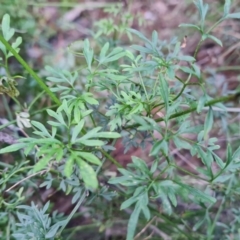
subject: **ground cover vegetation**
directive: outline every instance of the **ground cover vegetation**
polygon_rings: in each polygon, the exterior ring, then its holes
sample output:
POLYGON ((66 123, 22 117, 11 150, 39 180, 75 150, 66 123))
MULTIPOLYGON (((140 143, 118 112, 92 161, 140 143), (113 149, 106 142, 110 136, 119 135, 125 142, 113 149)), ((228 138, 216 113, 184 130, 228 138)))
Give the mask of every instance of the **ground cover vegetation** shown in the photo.
POLYGON ((149 33, 145 18, 153 18, 145 8, 134 12, 141 1, 124 1, 119 3, 62 1, 54 2, 39 1, 35 2, 12 0, 3 3, 1 9, 0 54, 0 190, 0 239, 38 240, 43 239, 69 240, 80 239, 209 239, 238 239, 240 226, 239 187, 240 148, 239 143, 239 69, 238 64, 239 48, 237 31, 239 27, 240 5, 229 0, 206 3, 202 0, 186 1, 179 5, 171 0, 168 5, 159 2, 162 11, 164 6, 176 12, 180 11, 187 17, 171 35, 163 39, 164 31, 154 30, 149 33), (84 21, 90 17, 97 19, 91 28, 84 21), (78 30, 82 33, 81 38, 75 34, 78 30))

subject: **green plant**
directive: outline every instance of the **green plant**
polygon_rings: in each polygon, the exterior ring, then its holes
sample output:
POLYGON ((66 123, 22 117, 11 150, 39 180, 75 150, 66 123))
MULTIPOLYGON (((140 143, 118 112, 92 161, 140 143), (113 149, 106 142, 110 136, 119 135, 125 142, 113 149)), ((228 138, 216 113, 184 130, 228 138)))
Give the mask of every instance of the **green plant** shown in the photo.
MULTIPOLYGON (((93 226, 98 228, 100 233, 118 222, 119 207, 121 211, 121 218, 128 231, 120 237, 128 240, 137 239, 142 234, 145 238, 156 237, 150 227, 158 227, 158 239, 170 234, 173 239, 224 239, 238 236, 238 213, 237 202, 239 195, 239 174, 240 148, 233 149, 229 143, 226 150, 226 157, 218 155, 217 151, 220 147, 217 138, 211 135, 217 116, 214 112, 214 107, 225 109, 224 103, 239 98, 239 90, 225 96, 214 96, 209 92, 208 85, 195 59, 202 43, 208 38, 222 46, 222 42, 211 33, 223 20, 240 18, 240 13, 230 13, 230 0, 225 1, 223 16, 206 31, 205 20, 209 6, 201 0, 196 0, 195 4, 200 16, 199 25, 181 23, 180 27, 192 27, 202 34, 193 56, 182 55, 180 42, 175 38, 168 42, 159 40, 157 31, 153 32, 150 40, 142 32, 125 27, 129 24, 127 16, 123 16, 122 27, 118 28, 111 25, 111 31, 104 28, 104 22, 99 23, 100 29, 95 37, 115 31, 121 36, 126 29, 128 35, 139 38, 141 43, 124 48, 107 42, 101 47, 99 53, 95 54, 88 39, 84 40, 80 51, 72 49, 75 55, 83 57, 86 63, 81 69, 70 71, 46 66, 47 85, 18 53, 21 41, 19 37, 13 44, 10 40, 15 32, 10 26, 10 15, 5 15, 2 21, 2 32, 0 38, 2 54, 1 65, 5 72, 1 79, 1 93, 7 94, 16 101, 19 111, 17 120, 3 125, 1 129, 7 128, 11 123, 18 123, 18 129, 23 133, 24 137, 17 136, 17 142, 0 149, 1 154, 17 152, 15 156, 16 165, 1 163, 1 192, 0 213, 4 230, 0 230, 0 237, 11 240, 11 234, 16 239, 70 239, 74 235, 69 235, 67 226, 76 215, 80 206, 88 206, 93 226), (55 212, 51 217, 47 214, 50 204, 38 208, 34 203, 28 206, 24 197, 27 189, 31 188, 29 199, 36 193, 41 179, 41 187, 57 189, 72 197, 73 208, 68 216, 58 216, 55 212), (44 92, 39 93, 27 106, 23 106, 17 101, 18 92, 14 78, 9 71, 8 60, 13 55, 25 69, 37 82, 44 92), (118 138, 123 138, 126 153, 131 146, 149 149, 151 158, 143 159, 138 156, 132 156, 132 162, 125 167, 110 155, 118 138), (184 150, 201 160, 199 165, 193 172, 180 166, 177 159, 171 151, 172 146, 176 149, 184 150), (34 111, 34 105, 44 94, 52 99, 52 103, 39 111, 34 111), (111 171, 104 164, 109 161, 117 167, 120 175, 110 178, 111 171), (189 120, 192 113, 198 113, 204 119, 199 125, 189 120), (42 122, 40 115, 47 111, 46 123, 42 122), (225 213, 233 225, 228 227, 228 221, 224 219, 225 213), (232 214, 226 213, 228 206, 232 207, 232 214), (21 188, 16 193, 12 190, 21 184, 21 188), (97 209, 101 213, 96 216, 97 209)), ((113 41, 116 41, 116 34, 113 34, 113 41)))

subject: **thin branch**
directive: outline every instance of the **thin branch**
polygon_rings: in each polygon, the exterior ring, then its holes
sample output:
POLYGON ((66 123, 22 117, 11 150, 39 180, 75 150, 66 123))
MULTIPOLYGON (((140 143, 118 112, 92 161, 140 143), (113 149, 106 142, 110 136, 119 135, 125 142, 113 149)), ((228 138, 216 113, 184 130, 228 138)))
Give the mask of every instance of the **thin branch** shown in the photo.
POLYGON ((154 216, 146 225, 134 238, 134 240, 136 240, 139 236, 140 238, 141 234, 143 234, 146 230, 156 218, 156 216, 154 216))
POLYGON ((4 38, 0 33, 0 42, 2 42, 5 47, 10 51, 19 62, 26 70, 37 82, 42 89, 46 91, 47 94, 51 97, 53 101, 59 105, 61 104, 61 103, 57 97, 52 93, 48 87, 44 82, 31 68, 24 60, 12 47, 4 38))
POLYGON ((41 171, 30 175, 25 178, 23 178, 23 179, 19 181, 15 184, 6 190, 6 192, 8 192, 21 183, 30 178, 36 175, 40 174, 41 175, 48 171, 49 170, 43 170, 41 171))
MULTIPOLYGON (((223 96, 209 101, 204 105, 205 107, 212 106, 217 103, 221 103, 231 101, 236 99, 240 96, 240 92, 238 92, 232 95, 223 96)), ((183 111, 181 111, 177 113, 170 115, 171 116, 167 119, 172 119, 177 118, 179 117, 190 113, 196 111, 197 107, 197 105, 193 107, 191 107, 183 111)), ((123 129, 136 128, 140 126, 141 125, 137 124, 133 124, 128 126, 127 126, 123 129)), ((162 118, 158 118, 154 120, 157 122, 161 122, 164 121, 164 118, 160 117, 162 118)), ((236 110, 235 108, 234 110, 236 110)), ((234 112, 233 110, 232 112, 234 112)))
POLYGON ((123 168, 123 166, 118 162, 109 154, 105 151, 104 150, 100 150, 101 153, 115 165, 120 168, 123 168))

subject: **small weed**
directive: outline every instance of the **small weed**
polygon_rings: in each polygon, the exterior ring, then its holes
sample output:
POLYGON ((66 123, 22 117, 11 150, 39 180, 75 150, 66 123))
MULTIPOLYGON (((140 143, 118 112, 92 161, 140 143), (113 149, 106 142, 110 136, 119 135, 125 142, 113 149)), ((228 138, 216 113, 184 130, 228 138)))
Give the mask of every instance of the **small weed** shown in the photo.
POLYGON ((182 23, 179 27, 195 29, 201 36, 192 56, 183 54, 182 50, 187 43, 174 38, 167 42, 159 39, 157 31, 153 31, 150 39, 140 31, 130 28, 135 18, 127 11, 120 16, 122 5, 106 7, 105 11, 112 16, 95 23, 96 32, 92 35, 100 47, 99 51, 94 51, 92 40, 86 39, 76 49, 75 42, 69 48, 69 52, 84 60, 83 65, 72 70, 47 66, 43 71, 47 76, 45 81, 39 75, 19 54, 22 41, 10 24, 10 16, 5 14, 1 23, 0 46, 1 53, 0 66, 0 93, 14 101, 16 106, 15 113, 6 105, 11 121, 1 122, 0 140, 3 144, 0 153, 11 160, 0 162, 0 239, 18 239, 73 239, 79 230, 82 235, 79 239, 86 239, 87 228, 94 229, 88 239, 103 239, 104 234, 110 231, 111 239, 175 239, 236 239, 239 235, 239 210, 238 206, 239 186, 240 149, 227 144, 225 157, 217 153, 220 148, 218 137, 213 137, 213 131, 220 119, 224 122, 230 116, 217 114, 216 110, 227 111, 226 104, 239 98, 239 88, 226 95, 219 96, 215 91, 209 91, 210 84, 206 81, 201 69, 196 62, 196 58, 203 42, 209 39, 222 47, 222 42, 214 34, 213 30, 222 22, 229 19, 240 19, 240 13, 230 13, 231 1, 225 0, 222 16, 211 27, 206 27, 209 6, 201 0, 196 0, 195 5, 199 14, 198 24, 182 23), (66 199, 70 197, 72 205, 71 210, 64 214, 58 214, 55 210, 54 202, 42 200, 40 188, 53 189, 65 194, 66 199), (29 74, 42 90, 25 104, 18 97, 20 92, 16 80, 29 74), (122 139, 124 149, 121 154, 131 154, 132 162, 126 165, 111 155, 118 139, 122 139), (14 57, 19 62, 27 74, 22 76, 11 74, 11 61, 14 57), (182 156, 195 167, 190 170, 180 165, 176 153, 183 150, 187 157, 182 156), (149 151, 149 157, 145 159, 130 152, 131 147, 142 148, 145 152, 149 151), (130 47, 122 45, 120 39, 126 35, 133 43, 130 47), (89 220, 72 227, 72 223, 76 217, 89 220), (48 99, 40 110, 37 103, 43 98, 48 99), (199 116, 200 121, 192 121, 192 115, 199 116), (117 174, 107 163, 117 166, 117 174), (120 233, 113 233, 116 228, 121 229, 120 233), (135 45, 135 39, 141 42, 135 45), (192 158, 201 160, 193 162, 192 158))

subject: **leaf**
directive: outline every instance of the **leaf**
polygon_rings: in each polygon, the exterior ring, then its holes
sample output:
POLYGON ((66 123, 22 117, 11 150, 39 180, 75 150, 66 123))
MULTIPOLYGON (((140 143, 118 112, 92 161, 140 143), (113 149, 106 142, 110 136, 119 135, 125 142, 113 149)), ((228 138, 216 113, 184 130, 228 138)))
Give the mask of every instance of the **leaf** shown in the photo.
POLYGON ((104 60, 107 52, 109 48, 109 43, 107 42, 108 43, 104 43, 106 44, 102 47, 99 58, 99 63, 101 64, 104 60))
POLYGON ((83 99, 88 103, 94 105, 98 105, 99 103, 97 100, 92 97, 88 97, 84 96, 83 99))
POLYGON ((64 99, 62 103, 57 110, 57 114, 63 119, 63 117, 61 111, 64 111, 68 119, 68 122, 70 122, 71 117, 71 113, 72 109, 70 108, 69 107, 66 99, 64 99))
POLYGON ((207 37, 211 39, 215 42, 222 47, 223 46, 221 40, 216 37, 212 35, 209 35, 208 33, 207 37))
POLYGON ((142 53, 144 53, 151 54, 153 51, 151 49, 137 45, 132 45, 131 48, 133 48, 133 49, 138 51, 142 53))
POLYGON ((101 138, 107 138, 111 139, 114 138, 112 139, 118 138, 122 137, 121 136, 119 133, 115 132, 98 132, 96 135, 96 137, 101 138))
POLYGON ((87 110, 81 113, 83 118, 88 115, 92 113, 93 110, 89 109, 90 110, 87 110))
POLYGON ((205 217, 201 219, 193 226, 193 231, 197 231, 206 220, 205 217))
POLYGON ((86 140, 78 139, 77 138, 76 143, 80 143, 86 146, 97 146, 95 147, 100 146, 104 145, 104 142, 100 140, 86 140))
POLYGON ((24 148, 24 152, 25 156, 29 155, 29 154, 33 149, 35 144, 27 144, 25 150, 24 148))
POLYGON ((140 204, 137 203, 135 206, 134 210, 131 215, 128 223, 127 232, 127 236, 126 240, 133 240, 135 231, 137 226, 138 221, 141 210, 141 208, 140 204))
POLYGON ((35 121, 31 121, 31 124, 37 128, 46 136, 51 138, 51 136, 48 131, 42 123, 35 121))
MULTIPOLYGON (((22 43, 22 38, 21 37, 17 37, 16 41, 11 44, 13 49, 18 53, 20 49, 20 48, 17 47, 22 43)), ((7 55, 7 59, 8 58, 12 56, 13 56, 13 55, 10 51, 7 55)))
POLYGON ((73 112, 74 118, 74 120, 77 124, 80 120, 81 118, 81 113, 78 107, 76 106, 75 105, 73 112))
MULTIPOLYGON (((47 111, 48 115, 49 115, 54 118, 58 121, 64 126, 66 126, 66 124, 61 113, 57 113, 51 110, 52 109, 47 109, 47 111)), ((61 104, 60 108, 62 106, 61 104)))
POLYGON ((132 60, 133 62, 135 60, 135 56, 134 55, 131 51, 127 50, 125 52, 125 56, 132 60))
POLYGON ((177 59, 180 60, 190 62, 194 62, 195 60, 195 58, 191 56, 178 56, 177 59))
POLYGON ((162 140, 156 142, 153 146, 151 150, 150 156, 158 155, 161 152, 159 151, 163 151, 165 155, 168 155, 168 145, 166 141, 164 140, 166 139, 162 139, 162 140))
POLYGON ((155 159, 151 166, 150 172, 153 173, 156 171, 159 164, 159 160, 157 159, 155 159))
POLYGON ((0 150, 0 154, 4 153, 13 152, 23 148, 27 146, 27 144, 25 143, 18 143, 11 145, 7 147, 3 148, 0 150))
POLYGON ((168 84, 166 80, 161 73, 160 75, 159 73, 160 87, 160 93, 163 99, 165 105, 166 111, 168 111, 169 103, 169 91, 168 84))
POLYGON ((188 67, 183 66, 179 68, 183 71, 183 72, 191 74, 195 74, 195 73, 192 69, 188 67))
POLYGON ((48 144, 56 144, 54 143, 59 144, 61 145, 61 142, 59 140, 52 138, 44 138, 42 139, 34 139, 33 142, 37 144, 45 144, 43 145, 48 144))
POLYGON ((36 164, 33 169, 33 172, 37 172, 43 169, 49 162, 52 157, 52 155, 45 155, 44 157, 39 160, 36 164))
POLYGON ((134 29, 129 29, 131 28, 127 29, 128 31, 136 35, 137 36, 145 42, 150 43, 148 44, 152 45, 152 42, 145 37, 142 33, 134 29))
POLYGON ((178 185, 179 185, 186 189, 187 191, 188 189, 189 194, 190 194, 196 198, 200 199, 202 201, 211 203, 215 203, 216 201, 216 199, 215 198, 210 196, 199 190, 187 185, 182 183, 178 183, 178 185))
POLYGON ((240 19, 240 12, 236 13, 232 13, 227 15, 226 18, 227 18, 230 19, 228 18, 233 19, 240 19))
POLYGON ((167 69, 167 74, 169 78, 174 79, 175 77, 175 66, 169 66, 167 69))
POLYGON ((210 107, 206 117, 205 119, 204 128, 204 137, 205 139, 212 128, 213 126, 213 111, 211 107, 210 107))
POLYGON ((149 220, 151 216, 150 210, 149 210, 148 206, 143 206, 142 209, 141 209, 147 221, 149 221, 149 220))
POLYGON ((208 171, 211 175, 212 178, 213 176, 213 174, 211 166, 212 166, 213 161, 213 157, 211 151, 210 152, 207 148, 206 155, 206 159, 205 164, 207 167, 208 171))
POLYGON ((169 189, 167 193, 168 197, 175 208, 177 205, 177 200, 175 194, 172 189, 169 189))
MULTIPOLYGON (((61 78, 57 77, 47 77, 47 80, 52 82, 57 83, 65 82, 65 80, 61 78)), ((68 89, 68 88, 64 86, 63 85, 64 89, 68 89)))
POLYGON ((229 13, 231 4, 231 0, 225 0, 224 8, 224 12, 223 17, 226 17, 229 13))
POLYGON ((185 23, 183 23, 178 26, 180 27, 188 27, 195 28, 200 31, 200 29, 197 25, 185 23))
POLYGON ((119 177, 111 178, 108 182, 108 183, 113 184, 118 184, 125 185, 123 184, 127 181, 129 181, 129 176, 123 176, 119 177))
POLYGON ((57 150, 56 155, 56 161, 58 161, 58 162, 62 160, 64 152, 62 148, 60 146, 57 150))
POLYGON ((207 100, 207 98, 205 94, 202 96, 201 96, 198 102, 197 109, 197 113, 200 113, 205 105, 205 104, 207 100))
POLYGON ((86 133, 86 134, 79 139, 77 140, 86 140, 90 138, 97 137, 97 133, 101 130, 102 127, 98 127, 94 128, 86 133))
POLYGON ((101 161, 93 154, 88 152, 75 152, 75 154, 83 158, 87 161, 97 165, 102 165, 101 161))
POLYGON ((84 182, 86 187, 94 190, 98 188, 98 182, 96 174, 92 167, 89 164, 82 160, 78 158, 77 157, 76 161, 79 167, 81 176, 84 182))
POLYGON ((212 153, 213 157, 216 162, 221 169, 223 169, 225 165, 225 164, 219 156, 213 152, 212 153))
POLYGON ((87 39, 85 39, 84 44, 84 48, 83 53, 87 63, 88 67, 88 68, 91 72, 91 66, 93 58, 93 51, 90 47, 89 40, 87 39))
POLYGON ((78 136, 82 129, 84 125, 84 119, 82 119, 73 129, 71 140, 71 144, 72 143, 74 144, 76 141, 77 136, 78 136))
POLYGON ((158 35, 157 31, 154 30, 152 33, 152 39, 153 47, 156 47, 157 45, 158 39, 158 35))
POLYGON ((2 19, 2 31, 3 35, 7 42, 8 41, 12 38, 12 35, 13 37, 15 31, 13 30, 15 29, 10 28, 10 15, 8 14, 4 14, 3 18, 2 19))
POLYGON ((52 239, 54 236, 54 239, 56 235, 59 228, 63 225, 65 225, 65 221, 67 220, 62 220, 64 221, 60 221, 56 223, 52 226, 51 227, 49 231, 45 234, 45 238, 47 239, 51 239, 50 238, 52 239))
POLYGON ((192 64, 192 66, 195 72, 194 75, 196 75, 199 79, 201 76, 201 71, 198 65, 194 64, 192 64))
POLYGON ((232 149, 230 144, 228 144, 227 147, 227 151, 226 156, 227 154, 226 159, 227 161, 226 162, 225 169, 232 161, 233 160, 234 160, 232 156, 232 149))
POLYGON ((175 144, 178 149, 186 149, 190 150, 192 147, 188 142, 183 140, 184 139, 179 139, 179 138, 175 136, 174 138, 173 136, 173 140, 175 144))
POLYGON ((144 207, 142 206, 147 206, 149 202, 148 193, 147 187, 146 189, 145 187, 143 194, 140 195, 139 200, 141 206, 144 207))
POLYGON ((15 41, 15 42, 12 43, 12 47, 16 50, 19 48, 17 48, 22 42, 22 38, 21 37, 17 37, 15 41))
POLYGON ((120 59, 120 58, 125 56, 125 52, 120 52, 120 53, 113 55, 115 56, 109 57, 105 60, 104 59, 104 63, 107 63, 115 61, 119 59, 120 59))
POLYGON ((128 199, 121 204, 120 209, 121 210, 125 209, 129 207, 138 200, 136 196, 132 196, 132 197, 128 199))
POLYGON ((50 201, 48 201, 44 206, 42 210, 44 214, 48 209, 50 204, 50 201))
POLYGON ((147 123, 147 122, 143 117, 136 115, 132 115, 132 119, 141 126, 137 128, 139 129, 137 130, 141 130, 143 131, 148 130, 152 130, 154 128, 151 124, 147 123))
POLYGON ((73 167, 75 156, 74 154, 71 154, 69 158, 68 160, 67 158, 64 169, 64 173, 66 177, 70 178, 70 175, 71 177, 73 171, 73 167))
POLYGON ((235 159, 240 157, 240 148, 239 146, 233 154, 232 158, 235 159))
POLYGON ((170 202, 167 197, 165 193, 163 195, 162 193, 160 197, 162 202, 164 212, 165 212, 169 215, 173 214, 172 213, 172 207, 170 202))
POLYGON ((63 126, 61 123, 52 121, 47 121, 48 124, 54 127, 58 127, 63 126))
POLYGON ((80 197, 82 193, 82 191, 83 189, 79 187, 78 187, 74 189, 73 188, 73 192, 75 192, 75 193, 72 199, 72 203, 73 205, 76 201, 77 203, 77 201, 80 197))
POLYGON ((140 170, 141 170, 142 173, 145 174, 149 175, 150 173, 150 172, 146 163, 146 162, 139 158, 135 156, 132 156, 132 161, 135 166, 140 170))
POLYGON ((198 0, 194 1, 194 3, 196 6, 199 12, 201 21, 201 30, 203 30, 203 26, 204 26, 205 19, 208 9, 208 4, 203 4, 203 1, 201 0, 198 0))
POLYGON ((221 175, 223 174, 220 175, 211 182, 213 183, 217 183, 218 182, 223 183, 230 179, 232 176, 231 174, 227 175, 221 175))

